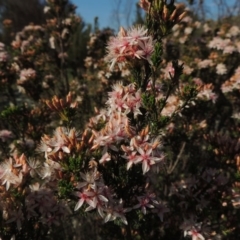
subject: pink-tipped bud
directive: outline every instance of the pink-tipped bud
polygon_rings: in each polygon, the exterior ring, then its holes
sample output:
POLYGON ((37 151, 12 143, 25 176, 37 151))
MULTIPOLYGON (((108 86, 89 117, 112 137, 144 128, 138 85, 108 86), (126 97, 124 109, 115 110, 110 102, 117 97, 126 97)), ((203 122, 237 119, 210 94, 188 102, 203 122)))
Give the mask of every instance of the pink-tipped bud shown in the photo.
POLYGON ((144 9, 144 10, 148 12, 150 7, 150 2, 149 4, 148 0, 140 0, 139 2, 139 6, 144 9))
POLYGON ((169 15, 169 11, 166 5, 164 5, 162 14, 162 18, 165 22, 167 20, 169 15))
POLYGON ((67 103, 71 103, 72 101, 72 97, 71 92, 69 92, 66 98, 67 103))
POLYGON ((127 31, 122 27, 121 26, 118 34, 119 37, 126 37, 127 35, 127 31))

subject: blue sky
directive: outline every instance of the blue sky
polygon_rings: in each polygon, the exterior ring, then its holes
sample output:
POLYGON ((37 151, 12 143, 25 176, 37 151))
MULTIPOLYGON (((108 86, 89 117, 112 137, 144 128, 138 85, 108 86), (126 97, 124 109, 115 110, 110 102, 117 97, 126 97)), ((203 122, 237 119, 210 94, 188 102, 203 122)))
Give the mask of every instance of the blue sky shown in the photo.
MULTIPOLYGON (((126 27, 130 26, 131 22, 134 18, 135 9, 135 5, 139 0, 72 0, 72 3, 78 7, 76 12, 80 14, 86 23, 94 24, 94 17, 99 16, 99 24, 100 28, 109 27, 116 29, 119 29, 120 26, 124 26, 126 27), (116 19, 116 12, 113 11, 118 8, 117 3, 121 1, 120 11, 118 12, 119 20, 117 23, 116 19), (130 17, 127 22, 127 16, 131 16, 130 17), (114 16, 115 13, 115 18, 114 16)), ((211 0, 205 0, 206 8, 209 17, 213 17, 213 15, 217 14, 217 7, 215 1, 211 0)), ((230 7, 236 0, 225 0, 230 7)))
MULTIPOLYGON (((94 17, 98 16, 99 18, 99 22, 100 28, 107 27, 118 28, 119 22, 118 24, 113 16, 114 14, 114 9, 118 8, 117 7, 117 3, 120 1, 118 0, 72 0, 72 3, 76 5, 78 7, 76 12, 80 14, 86 23, 92 23, 92 25, 94 21, 94 17)), ((128 12, 129 11, 134 14, 135 8, 135 3, 139 2, 137 1, 139 0, 122 0, 121 8, 119 14, 119 19, 121 20, 120 24, 126 26, 128 25, 125 20, 128 12)), ((133 16, 135 15, 131 15, 131 19, 133 16)))

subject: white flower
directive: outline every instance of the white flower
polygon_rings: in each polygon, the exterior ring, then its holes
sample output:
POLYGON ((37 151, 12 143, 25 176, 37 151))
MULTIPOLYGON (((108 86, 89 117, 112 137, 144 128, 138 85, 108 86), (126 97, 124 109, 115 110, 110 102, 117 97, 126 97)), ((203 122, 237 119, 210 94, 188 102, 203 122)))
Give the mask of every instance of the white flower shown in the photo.
POLYGON ((213 65, 213 61, 210 59, 207 59, 203 60, 200 62, 198 64, 199 69, 207 68, 212 66, 213 65))
POLYGON ((225 64, 221 63, 219 63, 216 67, 216 73, 219 75, 223 75, 227 73, 227 69, 225 64))
POLYGON ((4 52, 0 52, 0 62, 6 62, 8 60, 8 56, 7 52, 3 51, 4 52))
POLYGON ((2 185, 6 184, 6 190, 8 190, 9 189, 11 184, 16 185, 14 184, 19 185, 22 181, 22 175, 21 171, 18 175, 15 175, 12 171, 13 168, 14 170, 14 164, 11 157, 0 164, 0 178, 2 185))
POLYGON ((186 35, 190 35, 192 33, 193 29, 190 27, 186 27, 184 31, 184 32, 186 35))
POLYGON ((49 38, 50 47, 53 49, 55 49, 55 38, 53 36, 49 38))
POLYGON ((18 81, 19 84, 22 84, 29 80, 34 79, 36 76, 36 71, 31 68, 27 68, 29 69, 25 69, 21 70, 20 75, 20 79, 18 81))
POLYGON ((51 8, 49 6, 45 6, 43 11, 44 11, 45 14, 50 11, 51 8))
POLYGON ((208 25, 207 23, 203 25, 204 32, 209 32, 211 29, 208 25))
POLYGON ((228 37, 234 36, 234 37, 240 34, 240 30, 238 26, 232 26, 229 30, 227 34, 227 36, 230 36, 228 37))

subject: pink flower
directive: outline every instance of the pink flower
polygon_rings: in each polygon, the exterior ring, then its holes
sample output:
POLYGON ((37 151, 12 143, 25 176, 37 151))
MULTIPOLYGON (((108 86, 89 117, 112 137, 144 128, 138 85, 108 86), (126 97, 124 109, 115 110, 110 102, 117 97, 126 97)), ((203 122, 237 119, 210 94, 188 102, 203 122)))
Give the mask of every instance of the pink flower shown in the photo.
POLYGON ((27 169, 28 167, 27 171, 30 173, 31 177, 36 177, 40 168, 42 165, 40 161, 34 159, 30 159, 26 161, 28 162, 28 164, 27 169))
POLYGON ((18 211, 11 211, 10 213, 10 217, 7 221, 7 223, 16 222, 18 231, 22 230, 21 229, 22 222, 24 219, 23 214, 21 209, 18 209, 18 211))
POLYGON ((21 70, 20 74, 20 78, 17 82, 18 84, 22 84, 28 81, 28 80, 35 79, 36 75, 36 71, 30 68, 26 69, 21 70))
POLYGON ((134 84, 130 84, 124 87, 121 82, 113 86, 113 91, 108 93, 109 97, 108 101, 106 102, 109 107, 109 112, 108 110, 109 115, 114 111, 121 112, 125 114, 127 114, 131 112, 133 113, 135 117, 142 114, 140 110, 141 104, 142 104, 141 95, 141 91, 140 89, 136 89, 134 84))
POLYGON ((67 144, 65 136, 65 129, 61 127, 58 127, 55 131, 55 136, 54 136, 55 138, 50 140, 49 142, 50 146, 54 147, 53 152, 59 152, 57 151, 61 150, 66 153, 70 153, 70 149, 67 146, 67 144))
POLYGON ((205 240, 205 239, 202 234, 201 234, 197 231, 196 231, 194 227, 192 230, 186 232, 185 235, 187 235, 192 236, 192 240, 205 240))
POLYGON ((165 206, 166 205, 162 203, 159 203, 155 204, 156 208, 152 210, 155 214, 156 212, 157 214, 162 222, 163 222, 163 217, 165 213, 169 212, 169 209, 165 206))
POLYGON ((132 209, 128 208, 123 208, 123 202, 122 200, 118 201, 120 202, 114 203, 114 205, 109 207, 105 210, 107 214, 106 215, 104 221, 105 223, 109 221, 113 221, 118 218, 126 225, 128 224, 127 220, 125 216, 125 213, 130 211, 132 209))
POLYGON ((128 160, 127 165, 127 170, 129 170, 132 166, 132 165, 136 163, 138 159, 138 156, 136 155, 137 153, 138 152, 134 151, 129 154, 125 156, 122 157, 128 160))
POLYGON ((49 213, 49 211, 43 219, 43 222, 49 226, 51 226, 53 224, 57 226, 61 225, 60 224, 59 218, 56 214, 52 213, 49 213))
POLYGON ((85 173, 80 172, 80 174, 81 178, 85 181, 79 183, 77 187, 79 189, 80 189, 84 187, 89 188, 87 189, 91 188, 94 189, 96 185, 97 186, 98 186, 102 185, 100 181, 99 183, 99 179, 100 177, 99 172, 95 169, 94 171, 90 171, 85 173))
POLYGON ((74 211, 76 211, 80 208, 81 208, 84 202, 85 202, 91 206, 92 208, 96 208, 96 205, 93 200, 94 192, 85 190, 82 191, 84 192, 75 192, 74 195, 75 195, 80 198, 79 199, 79 200, 76 205, 74 209, 74 211))
POLYGON ((19 166, 15 166, 11 157, 0 164, 0 179, 2 183, 2 185, 6 184, 6 190, 8 190, 9 189, 11 184, 15 185, 19 185, 22 181, 22 174, 19 169, 18 171, 17 168, 19 166), (16 174, 13 173, 12 169, 16 169, 16 174))
POLYGON ((108 152, 104 153, 103 155, 99 161, 99 163, 105 163, 111 160, 111 157, 108 152))
POLYGON ((150 2, 147 0, 139 0, 139 6, 145 10, 146 11, 148 11, 150 7, 150 2))
POLYGON ((200 91, 197 96, 197 98, 203 99, 206 100, 204 99, 208 100, 212 100, 213 103, 215 103, 218 97, 219 96, 210 89, 205 89, 201 91, 200 91))
POLYGON ((199 69, 203 69, 213 66, 213 61, 210 59, 206 59, 204 60, 203 60, 198 63, 198 67, 199 69))
POLYGON ((112 71, 116 63, 120 69, 128 62, 132 61, 134 59, 146 59, 151 65, 151 56, 154 50, 154 44, 153 40, 151 36, 147 35, 147 30, 142 26, 138 26, 130 29, 126 31, 125 29, 121 28, 119 33, 116 37, 112 37, 108 43, 107 49, 108 53, 104 60, 110 62, 110 70, 112 71))
POLYGON ((154 205, 150 203, 150 199, 151 200, 149 197, 145 196, 139 196, 141 197, 137 197, 137 198, 139 202, 138 204, 133 207, 133 209, 141 208, 142 213, 145 215, 147 212, 147 210, 145 209, 150 208, 154 208, 154 205))
POLYGON ((0 133, 0 139, 4 142, 11 138, 13 138, 13 135, 11 131, 7 130, 3 129, 5 130, 1 130, 0 133))
POLYGON ((164 78, 167 79, 171 79, 169 78, 174 77, 175 73, 175 69, 173 68, 172 63, 169 62, 166 67, 166 68, 161 71, 164 73, 164 78))
POLYGON ((44 137, 41 141, 41 142, 37 149, 38 152, 44 152, 44 156, 46 160, 49 152, 50 153, 52 150, 51 146, 50 148, 48 144, 44 139, 44 137))
POLYGON ((214 37, 212 41, 210 41, 208 47, 211 48, 219 50, 223 50, 230 44, 231 40, 229 39, 223 39, 219 37, 214 37))
POLYGON ((107 203, 108 201, 108 200, 105 195, 105 187, 103 186, 104 187, 99 187, 96 185, 94 185, 93 189, 94 195, 93 199, 95 200, 93 200, 96 204, 99 203, 103 203, 101 202, 107 203))
POLYGON ((200 223, 196 223, 195 221, 195 217, 193 216, 191 216, 190 219, 186 219, 180 227, 184 232, 184 236, 188 236, 187 235, 192 237, 192 240, 205 240, 205 239, 201 233, 201 232, 208 235, 210 229, 206 226, 204 226, 200 223))
POLYGON ((0 52, 0 62, 6 62, 7 61, 9 57, 7 52, 3 51, 4 52, 0 52))
POLYGON ((147 150, 143 150, 143 149, 139 147, 138 149, 137 149, 140 154, 140 156, 138 156, 136 161, 135 161, 136 163, 141 162, 142 162, 142 166, 143 174, 144 174, 150 170, 150 166, 154 164, 155 164, 155 162, 158 158, 151 156, 152 155, 152 151, 153 149, 151 148, 147 150))
POLYGON ((139 46, 141 47, 142 51, 142 58, 146 59, 150 64, 152 64, 151 57, 154 51, 154 44, 152 40, 152 38, 148 38, 150 39, 145 40, 147 41, 139 42, 139 46))
POLYGON ((149 29, 145 29, 142 25, 141 27, 140 25, 136 27, 132 27, 132 28, 128 30, 127 35, 127 37, 125 37, 131 41, 131 43, 137 43, 138 45, 139 41, 144 41, 149 39, 150 38, 146 35, 148 30, 149 29))
POLYGON ((50 136, 44 135, 42 138, 41 143, 38 147, 38 151, 40 152, 44 152, 46 160, 48 157, 53 156, 57 157, 61 160, 63 156, 63 152, 68 154, 72 151, 70 150, 75 147, 76 141, 77 143, 79 133, 74 129, 76 128, 68 129, 64 127, 59 127, 55 130, 53 138, 48 137, 50 136))

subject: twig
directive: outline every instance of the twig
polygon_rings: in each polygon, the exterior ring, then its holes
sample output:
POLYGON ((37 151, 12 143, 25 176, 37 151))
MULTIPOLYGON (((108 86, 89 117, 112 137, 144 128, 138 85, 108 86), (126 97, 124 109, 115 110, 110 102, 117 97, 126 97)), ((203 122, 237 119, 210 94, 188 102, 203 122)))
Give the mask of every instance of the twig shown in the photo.
POLYGON ((172 173, 175 168, 177 165, 179 161, 180 160, 184 150, 186 143, 187 142, 183 142, 182 146, 175 162, 174 165, 169 167, 168 174, 172 173))

